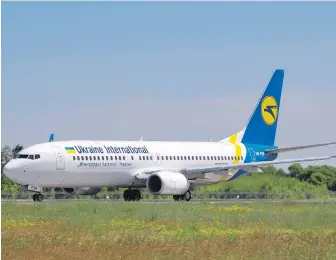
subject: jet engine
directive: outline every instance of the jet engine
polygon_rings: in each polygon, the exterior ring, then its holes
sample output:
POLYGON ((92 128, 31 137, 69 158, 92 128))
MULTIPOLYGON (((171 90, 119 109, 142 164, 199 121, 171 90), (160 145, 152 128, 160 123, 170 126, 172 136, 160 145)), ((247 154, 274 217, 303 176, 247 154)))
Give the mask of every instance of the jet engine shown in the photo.
POLYGON ((190 185, 188 180, 183 174, 174 172, 163 171, 150 175, 146 183, 147 188, 150 193, 156 195, 156 194, 163 195, 181 195, 185 193, 189 190, 190 185))
POLYGON ((67 194, 74 195, 94 195, 98 193, 102 190, 102 188, 86 187, 82 187, 80 188, 63 188, 63 191, 67 193, 67 194))

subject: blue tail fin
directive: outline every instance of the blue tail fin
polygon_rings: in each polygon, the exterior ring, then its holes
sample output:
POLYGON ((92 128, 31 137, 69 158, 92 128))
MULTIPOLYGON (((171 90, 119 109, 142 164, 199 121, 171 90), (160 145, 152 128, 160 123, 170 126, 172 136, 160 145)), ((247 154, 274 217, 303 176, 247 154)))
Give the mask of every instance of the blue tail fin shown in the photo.
POLYGON ((284 70, 277 69, 274 73, 269 83, 261 97, 242 135, 242 143, 252 144, 256 144, 272 146, 274 145, 278 120, 279 115, 282 90, 284 75, 284 70))

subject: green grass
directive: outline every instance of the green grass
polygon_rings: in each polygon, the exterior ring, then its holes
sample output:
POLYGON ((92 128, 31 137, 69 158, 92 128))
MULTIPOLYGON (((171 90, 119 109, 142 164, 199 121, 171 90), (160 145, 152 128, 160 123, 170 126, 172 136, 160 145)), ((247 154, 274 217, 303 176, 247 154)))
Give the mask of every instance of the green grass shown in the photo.
POLYGON ((194 204, 187 203, 165 204, 156 203, 152 204, 128 203, 108 203, 91 201, 87 202, 62 202, 22 205, 6 202, 2 206, 2 251, 3 259, 45 259, 63 259, 67 257, 74 259, 94 259, 250 259, 336 259, 336 203, 269 203, 263 202, 257 203, 235 204, 231 203, 215 204, 206 203, 194 204))
MULTIPOLYGON (((269 173, 253 173, 252 176, 246 176, 238 178, 232 181, 206 186, 199 188, 200 191, 224 191, 247 192, 263 192, 282 193, 286 193, 288 194, 298 192, 325 193, 329 193, 328 189, 324 186, 317 186, 310 184, 306 182, 302 182, 297 179, 286 176, 281 174, 269 173)), ((294 193, 292 197, 296 197, 294 193)))

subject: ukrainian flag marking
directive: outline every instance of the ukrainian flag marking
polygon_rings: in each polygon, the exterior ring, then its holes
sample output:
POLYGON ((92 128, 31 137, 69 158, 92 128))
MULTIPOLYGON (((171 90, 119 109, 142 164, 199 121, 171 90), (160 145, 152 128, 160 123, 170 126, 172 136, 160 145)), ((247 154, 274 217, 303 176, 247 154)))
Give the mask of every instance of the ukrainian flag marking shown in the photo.
POLYGON ((66 152, 69 154, 76 154, 76 152, 74 148, 75 147, 65 147, 66 152))

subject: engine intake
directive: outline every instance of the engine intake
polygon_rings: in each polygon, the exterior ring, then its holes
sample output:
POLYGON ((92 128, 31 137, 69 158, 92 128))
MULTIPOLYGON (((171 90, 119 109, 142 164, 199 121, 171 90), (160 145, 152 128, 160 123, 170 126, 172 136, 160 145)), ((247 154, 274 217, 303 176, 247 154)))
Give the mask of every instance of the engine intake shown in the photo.
POLYGON ((148 177, 146 185, 148 190, 151 194, 157 195, 155 194, 170 195, 181 195, 185 193, 189 190, 190 185, 188 180, 183 174, 174 172, 162 171, 163 172, 156 173, 148 177))

